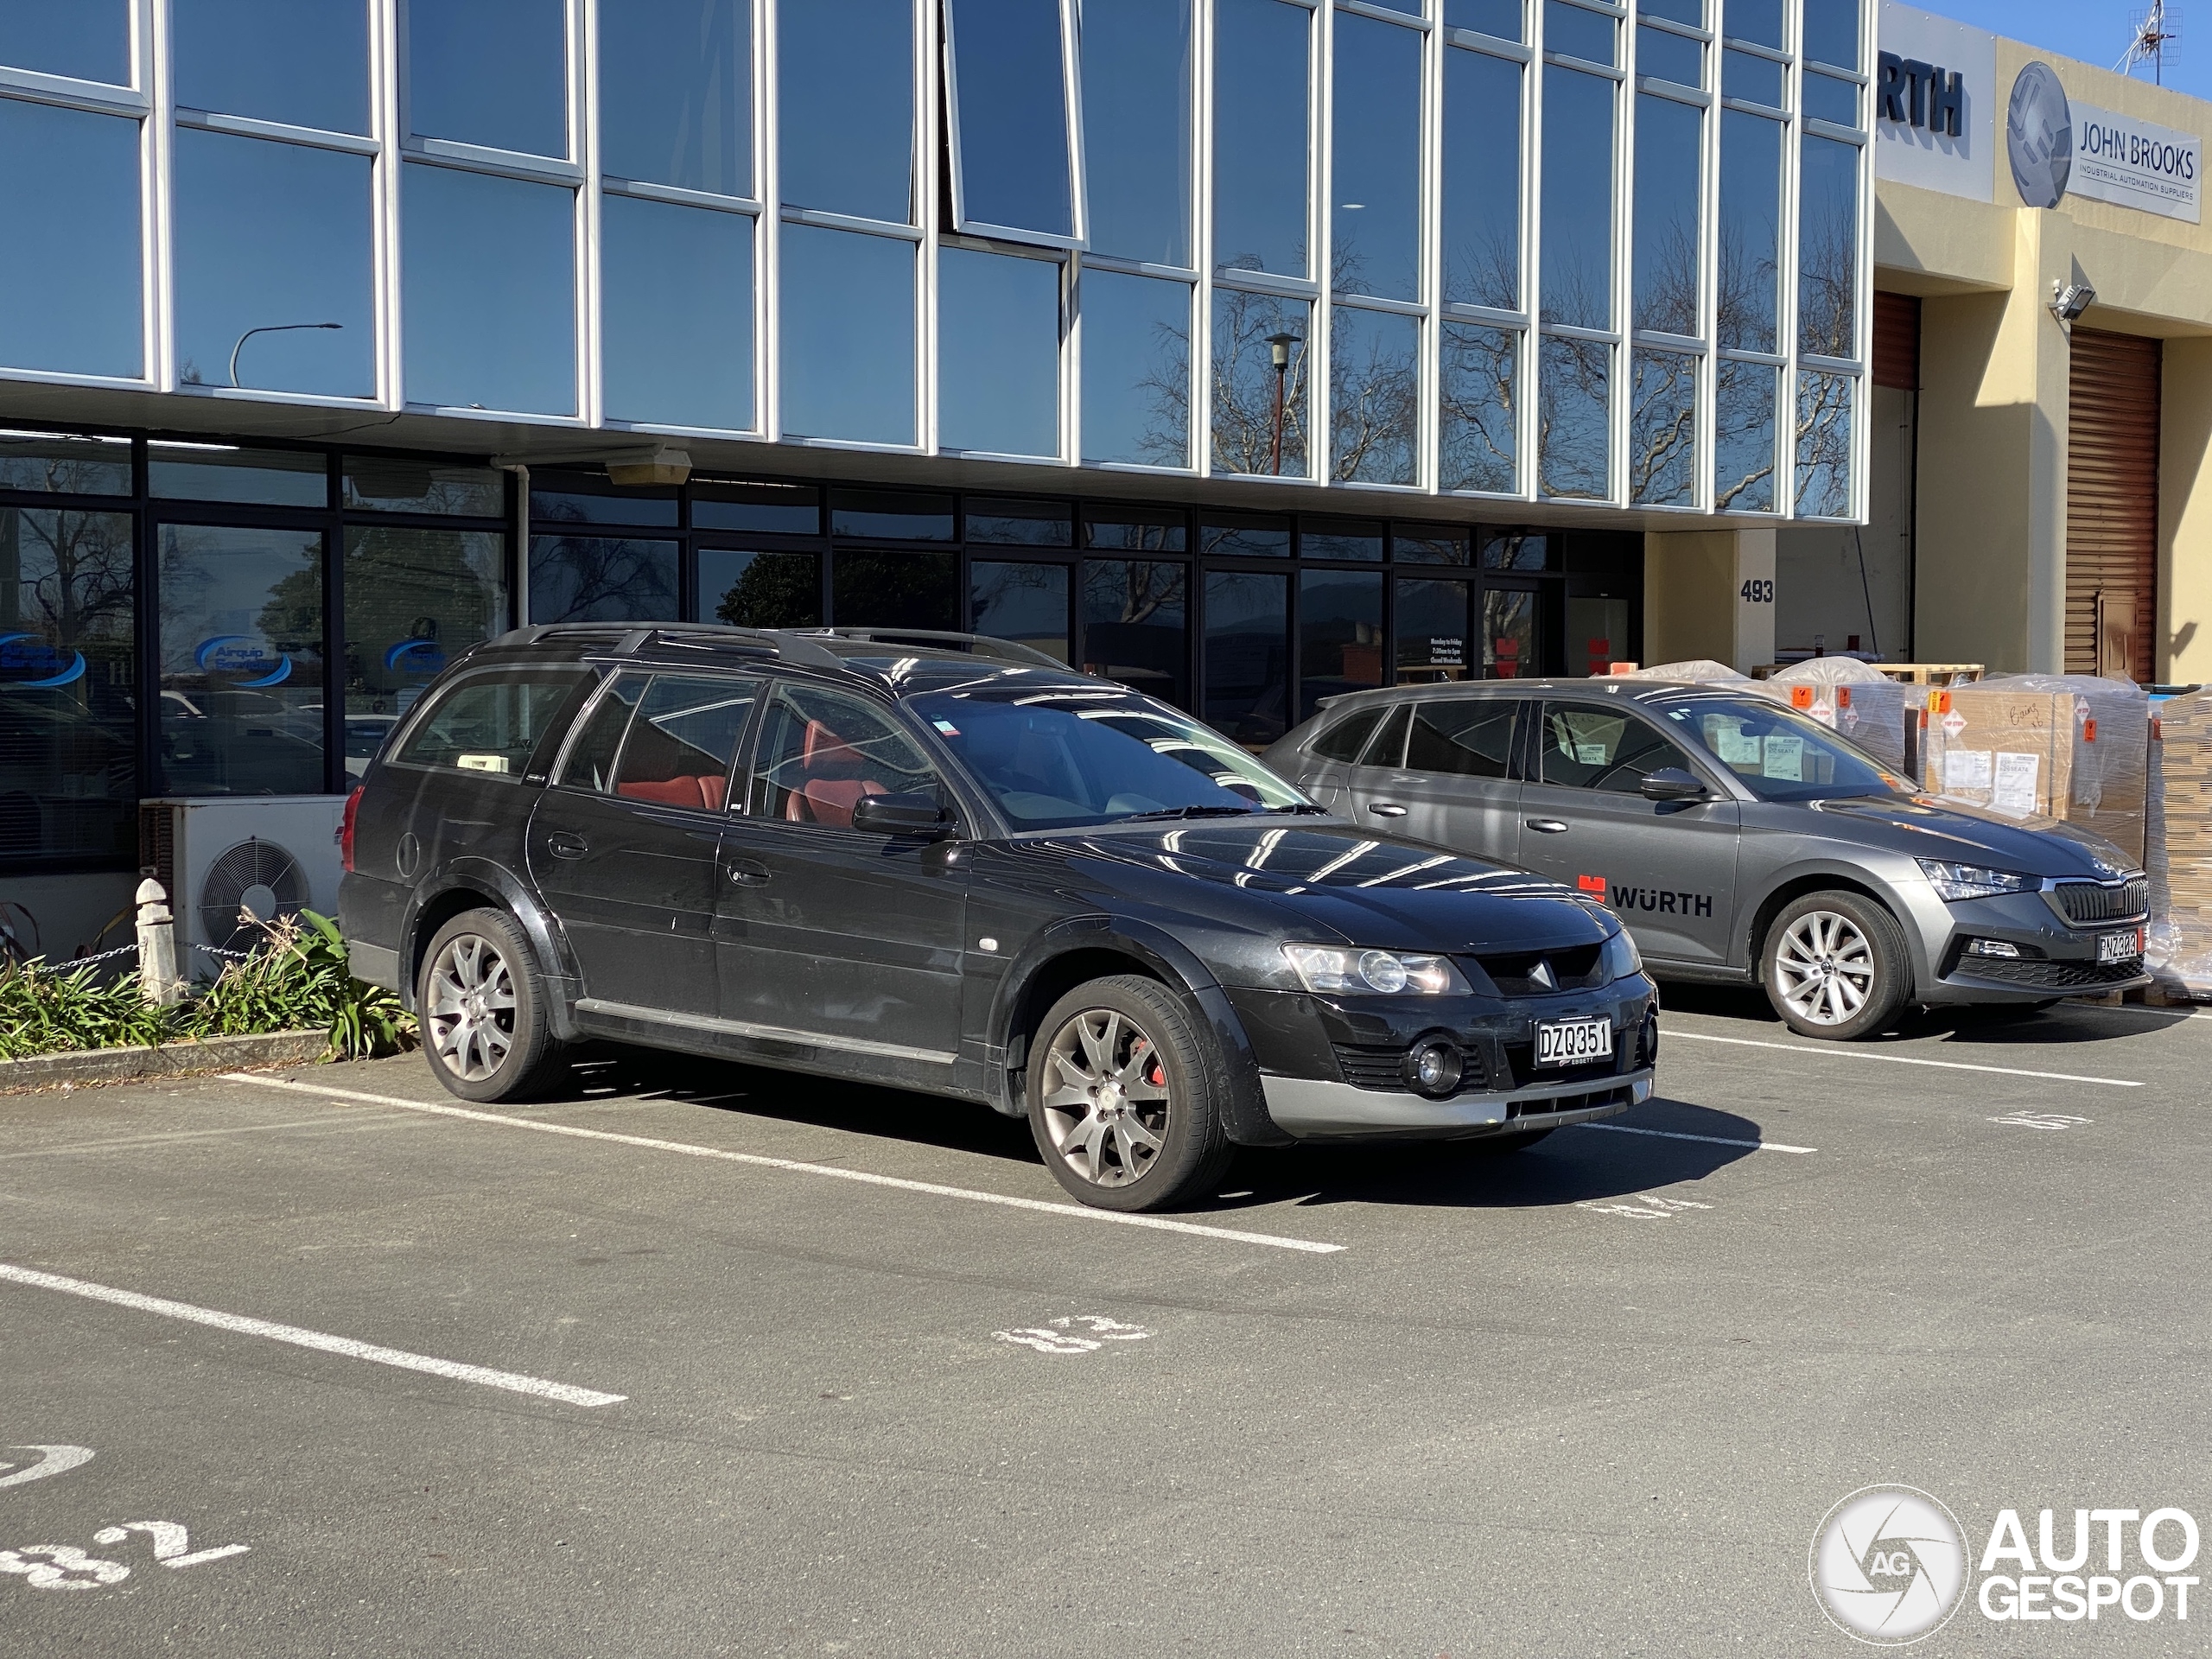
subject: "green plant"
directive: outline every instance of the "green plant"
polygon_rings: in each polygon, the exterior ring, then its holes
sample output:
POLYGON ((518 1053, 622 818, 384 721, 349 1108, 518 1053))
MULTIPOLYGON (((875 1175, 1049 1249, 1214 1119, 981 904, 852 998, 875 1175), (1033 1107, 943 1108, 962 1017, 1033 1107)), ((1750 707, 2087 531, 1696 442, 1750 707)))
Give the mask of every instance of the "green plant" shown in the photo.
POLYGON ((149 1006, 141 996, 136 974, 100 982, 89 965, 71 971, 35 960, 0 971, 0 1058, 12 1059, 76 1049, 156 1044, 175 1033, 178 1010, 149 1006))
POLYGON ((357 1059, 397 1050, 411 1037, 414 1023, 390 992, 365 985, 350 974, 345 944, 334 922, 309 910, 297 918, 264 925, 264 939, 244 960, 232 963, 187 1014, 183 1027, 189 1035, 207 1036, 308 1029, 328 1030, 334 1050, 357 1059))

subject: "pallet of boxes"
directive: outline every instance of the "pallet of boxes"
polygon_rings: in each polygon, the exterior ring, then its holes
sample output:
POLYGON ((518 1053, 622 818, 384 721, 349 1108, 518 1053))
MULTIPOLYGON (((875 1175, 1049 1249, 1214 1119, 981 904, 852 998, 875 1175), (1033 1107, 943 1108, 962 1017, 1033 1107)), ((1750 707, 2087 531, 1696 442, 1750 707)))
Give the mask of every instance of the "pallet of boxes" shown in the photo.
POLYGON ((1846 656, 1807 660, 1745 687, 1782 702, 1844 736, 1903 779, 1917 777, 1920 709, 1926 699, 1927 687, 1899 683, 1872 665, 1846 656))
POLYGON ((2152 915, 2145 963, 2166 996, 2193 1001, 2212 1000, 2212 690, 2176 696, 2159 703, 2152 724, 2150 777, 2151 808, 2145 862, 2150 876, 2152 915))

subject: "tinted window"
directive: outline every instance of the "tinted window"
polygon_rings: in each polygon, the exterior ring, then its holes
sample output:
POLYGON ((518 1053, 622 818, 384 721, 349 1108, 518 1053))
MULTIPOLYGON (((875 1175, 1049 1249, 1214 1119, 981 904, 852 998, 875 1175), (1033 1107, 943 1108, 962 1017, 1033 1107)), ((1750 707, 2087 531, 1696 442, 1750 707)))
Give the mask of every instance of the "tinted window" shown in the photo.
POLYGON ((561 669, 529 669, 499 671, 466 678, 444 695, 396 758, 397 763, 450 768, 511 776, 518 775, 584 676, 579 671, 561 669))
POLYGON ((1408 771, 1496 779, 1506 778, 1510 768, 1516 705, 1509 699, 1434 701, 1414 705, 1406 760, 1408 771))
POLYGON ((182 107, 225 112, 351 133, 368 133, 368 10, 359 0, 175 0, 173 27, 174 83, 176 102, 182 107))
POLYGON ((938 777, 915 742, 883 711, 855 697, 810 687, 785 686, 770 708, 754 769, 749 810, 757 817, 849 829, 854 809, 861 798, 873 795, 919 793, 942 798, 938 777))
POLYGON ((612 787, 615 760, 635 706, 646 683, 642 676, 620 676, 594 705, 579 733, 572 740, 558 782, 602 792, 612 787))
POLYGON ((598 74, 601 165, 607 174, 727 195, 753 195, 750 0, 622 0, 622 4, 600 8, 598 74))
POLYGON ((1372 707, 1354 711, 1325 728, 1310 745, 1310 753, 1322 759, 1349 762, 1356 759, 1382 716, 1384 710, 1372 707))
POLYGON ((1789 800, 1881 793, 1904 786, 1884 773, 1877 763, 1825 727, 1763 696, 1700 699, 1667 709, 1667 717, 1688 741, 1699 744, 1764 800, 1789 800))
POLYGON ((1369 766, 1400 766, 1405 753, 1410 704, 1401 702, 1390 710, 1382 728, 1360 759, 1360 764, 1369 766))
POLYGON ((1539 743, 1542 782, 1630 794, 1637 792, 1642 779, 1654 771, 1669 767, 1692 771, 1687 755, 1667 738, 1634 715, 1616 710, 1556 703, 1546 704, 1539 743))
POLYGON ((725 804, 728 769, 757 696, 757 683, 747 680, 661 675, 652 678, 622 745, 613 793, 626 798, 717 811, 725 804))

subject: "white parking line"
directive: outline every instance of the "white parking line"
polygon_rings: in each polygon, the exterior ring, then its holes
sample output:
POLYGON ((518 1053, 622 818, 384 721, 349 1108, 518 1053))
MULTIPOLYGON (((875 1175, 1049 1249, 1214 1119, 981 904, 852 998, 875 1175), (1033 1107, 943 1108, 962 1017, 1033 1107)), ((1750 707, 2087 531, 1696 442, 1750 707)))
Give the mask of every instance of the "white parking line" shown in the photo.
POLYGON ((1855 1047, 1818 1047, 1726 1037, 1683 1030, 1671 1027, 1666 1035, 1671 1039, 1694 1040, 1785 1052, 1827 1059, 1876 1061, 1989 1074, 2120 1087, 2142 1087, 2142 1082, 1943 1061, 1875 1052, 1855 1047))
POLYGON ((144 1312, 366 1361, 586 1407, 606 1406, 623 1401, 624 1395, 588 1389, 535 1377, 419 1355, 302 1328, 218 1311, 0 1262, 0 1279, 110 1303, 144 1312))
POLYGON ((1313 1254, 1339 1254, 1346 1246, 1277 1236, 969 1189, 804 1161, 546 1122, 251 1074, 226 1074, 223 1080, 404 1109, 493 1125, 683 1154, 1074 1218, 1313 1254))
POLYGON ((1569 1127, 1713 1144, 1789 1154, 1804 1154, 1817 1152, 1815 1148, 1754 1140, 1734 1139, 1641 1128, 1602 1122, 1588 1122, 1569 1127))

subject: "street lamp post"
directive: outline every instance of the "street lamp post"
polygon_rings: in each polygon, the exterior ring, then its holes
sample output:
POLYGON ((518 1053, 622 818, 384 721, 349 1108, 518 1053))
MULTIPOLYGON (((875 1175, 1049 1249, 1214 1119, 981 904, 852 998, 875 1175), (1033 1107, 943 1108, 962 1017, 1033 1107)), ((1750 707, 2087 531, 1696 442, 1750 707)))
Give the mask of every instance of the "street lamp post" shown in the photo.
POLYGON ((262 326, 248 329, 239 336, 230 356, 229 377, 232 388, 239 389, 238 372, 238 354, 246 340, 259 333, 301 330, 340 330, 344 325, 333 321, 262 326))
POLYGON ((1286 378, 1292 349, 1301 343, 1300 336, 1284 331, 1267 337, 1271 350, 1275 378, 1274 400, 1271 473, 1279 476, 1281 471, 1286 378))

